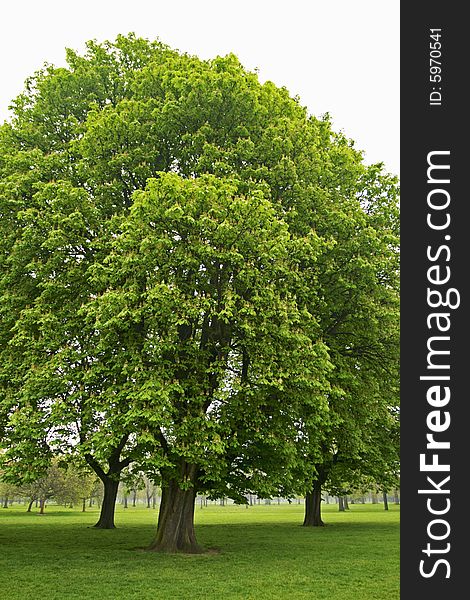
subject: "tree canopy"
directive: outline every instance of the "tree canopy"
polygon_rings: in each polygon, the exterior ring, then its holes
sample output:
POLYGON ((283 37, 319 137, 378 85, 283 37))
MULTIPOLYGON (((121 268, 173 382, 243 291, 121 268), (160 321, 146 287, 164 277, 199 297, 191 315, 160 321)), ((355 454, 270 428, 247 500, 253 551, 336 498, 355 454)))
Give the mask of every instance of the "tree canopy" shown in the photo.
POLYGON ((12 118, 0 128, 1 298, 0 379, 4 469, 14 477, 33 478, 46 469, 53 455, 80 459, 90 465, 105 484, 105 498, 99 527, 113 527, 113 508, 121 472, 132 463, 161 481, 163 490, 158 532, 152 547, 161 550, 198 550, 191 519, 197 490, 231 495, 241 502, 248 491, 265 493, 308 491, 327 453, 365 454, 365 438, 376 451, 382 438, 376 433, 396 402, 398 254, 397 181, 378 165, 366 166, 350 140, 332 131, 328 116, 314 118, 285 90, 245 70, 234 55, 204 61, 130 34, 105 43, 89 42, 83 57, 68 49, 66 69, 47 66, 27 81, 25 92, 12 103, 12 118))

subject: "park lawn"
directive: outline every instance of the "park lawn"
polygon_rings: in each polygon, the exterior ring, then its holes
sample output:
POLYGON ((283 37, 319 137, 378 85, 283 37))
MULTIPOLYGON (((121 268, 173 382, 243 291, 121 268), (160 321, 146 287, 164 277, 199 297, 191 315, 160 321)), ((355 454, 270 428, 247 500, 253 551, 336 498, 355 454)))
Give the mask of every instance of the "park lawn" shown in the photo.
POLYGON ((44 516, 25 512, 25 507, 16 505, 0 511, 0 597, 10 600, 151 600, 304 600, 399 599, 399 506, 391 504, 389 512, 380 504, 352 505, 349 511, 340 514, 336 505, 324 505, 323 512, 324 528, 302 528, 303 505, 274 504, 245 507, 231 505, 196 508, 196 530, 199 542, 212 551, 203 555, 164 555, 142 551, 154 535, 157 514, 155 510, 139 507, 116 510, 116 530, 97 530, 88 528, 97 520, 97 510, 88 509, 85 513, 49 505, 44 516))

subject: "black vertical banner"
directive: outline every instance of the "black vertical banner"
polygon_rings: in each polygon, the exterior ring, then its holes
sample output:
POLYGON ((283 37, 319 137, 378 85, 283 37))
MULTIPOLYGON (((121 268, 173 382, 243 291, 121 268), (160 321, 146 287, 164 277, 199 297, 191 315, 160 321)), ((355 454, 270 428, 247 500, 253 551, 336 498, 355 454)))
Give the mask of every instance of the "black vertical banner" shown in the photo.
POLYGON ((468 281, 470 277, 470 220, 469 214, 470 198, 466 183, 470 176, 470 135, 468 103, 466 99, 470 52, 467 18, 463 15, 465 3, 428 1, 419 3, 401 3, 401 263, 402 285, 401 348, 401 437, 402 492, 401 513, 401 596, 404 600, 422 598, 429 600, 445 598, 450 593, 456 598, 468 597, 470 584, 469 548, 470 542, 470 452, 469 395, 464 381, 470 375, 468 281))

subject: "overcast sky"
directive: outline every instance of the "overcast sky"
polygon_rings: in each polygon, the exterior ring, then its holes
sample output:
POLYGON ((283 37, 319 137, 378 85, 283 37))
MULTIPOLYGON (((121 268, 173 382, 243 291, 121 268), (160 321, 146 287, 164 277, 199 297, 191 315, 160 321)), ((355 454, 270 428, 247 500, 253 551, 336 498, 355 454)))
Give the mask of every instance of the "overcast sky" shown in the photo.
POLYGON ((0 121, 8 117, 8 104, 22 90, 24 80, 45 62, 64 66, 65 46, 80 50, 87 39, 113 40, 118 33, 126 34, 132 31, 141 36, 160 40, 174 48, 197 55, 205 59, 234 52, 248 70, 258 68, 261 81, 269 79, 298 96, 310 113, 318 116, 328 112, 332 117, 334 128, 355 141, 355 148, 364 151, 366 163, 383 162, 388 171, 399 175, 399 0, 292 0, 288 1, 244 0, 229 2, 210 0, 124 0, 82 0, 73 3, 62 0, 11 1, 2 5, 2 33, 0 39, 1 74, 0 121))

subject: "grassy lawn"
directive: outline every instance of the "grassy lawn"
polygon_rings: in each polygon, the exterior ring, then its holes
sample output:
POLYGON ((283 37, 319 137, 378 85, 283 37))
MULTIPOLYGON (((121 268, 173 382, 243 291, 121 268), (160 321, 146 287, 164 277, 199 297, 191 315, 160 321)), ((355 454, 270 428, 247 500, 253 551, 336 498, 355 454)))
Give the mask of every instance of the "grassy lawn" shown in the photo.
POLYGON ((399 507, 391 504, 388 512, 380 505, 352 505, 350 512, 340 513, 336 505, 323 506, 324 528, 302 528, 303 505, 282 505, 244 507, 230 506, 212 506, 196 509, 197 536, 200 543, 217 551, 202 555, 162 555, 140 550, 153 538, 157 515, 155 510, 140 507, 117 510, 116 531, 88 529, 97 519, 97 510, 89 509, 85 513, 53 506, 47 507, 45 516, 25 512, 26 507, 18 506, 0 510, 0 597, 10 600, 125 600, 130 599, 155 600, 303 600, 399 599, 399 507))

